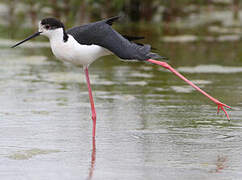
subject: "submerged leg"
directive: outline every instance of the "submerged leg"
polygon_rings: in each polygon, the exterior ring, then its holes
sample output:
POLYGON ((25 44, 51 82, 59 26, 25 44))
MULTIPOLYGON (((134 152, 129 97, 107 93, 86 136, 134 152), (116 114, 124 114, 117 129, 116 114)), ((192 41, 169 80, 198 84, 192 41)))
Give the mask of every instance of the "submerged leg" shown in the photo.
POLYGON ((146 61, 159 65, 160 65, 169 70, 177 76, 186 82, 194 88, 200 92, 211 100, 215 103, 217 104, 218 108, 218 113, 221 108, 222 112, 223 110, 225 114, 226 115, 228 120, 230 120, 228 114, 224 108, 224 106, 231 109, 231 107, 223 103, 222 103, 208 94, 197 86, 187 79, 173 68, 168 64, 165 62, 158 61, 156 60, 150 59, 146 61))
POLYGON ((92 93, 90 82, 88 70, 88 67, 87 66, 85 67, 84 68, 85 73, 87 84, 89 96, 91 107, 92 114, 93 126, 93 134, 92 132, 93 138, 95 138, 96 128, 96 113, 95 109, 94 102, 93 98, 92 93))

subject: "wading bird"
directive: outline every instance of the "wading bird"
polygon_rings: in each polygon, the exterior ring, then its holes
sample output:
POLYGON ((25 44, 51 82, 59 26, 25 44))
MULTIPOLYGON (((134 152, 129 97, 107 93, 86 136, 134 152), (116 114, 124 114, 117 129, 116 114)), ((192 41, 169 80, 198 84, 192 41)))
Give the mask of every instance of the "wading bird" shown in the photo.
POLYGON ((220 108, 224 112, 229 120, 229 116, 223 107, 232 108, 229 106, 222 103, 202 90, 187 79, 165 62, 156 60, 164 58, 155 53, 151 52, 151 46, 147 44, 143 44, 132 42, 142 37, 123 36, 110 26, 120 17, 115 17, 76 27, 66 30, 62 22, 54 18, 46 18, 40 21, 38 32, 37 32, 31 36, 11 47, 13 48, 39 35, 42 35, 48 37, 50 42, 51 48, 53 53, 58 59, 72 63, 78 66, 83 66, 86 79, 91 107, 93 124, 93 137, 95 137, 96 127, 96 113, 92 93, 89 77, 88 68, 89 65, 100 57, 107 55, 113 54, 124 60, 136 60, 160 65, 169 70, 183 80, 217 104, 219 113, 220 108))

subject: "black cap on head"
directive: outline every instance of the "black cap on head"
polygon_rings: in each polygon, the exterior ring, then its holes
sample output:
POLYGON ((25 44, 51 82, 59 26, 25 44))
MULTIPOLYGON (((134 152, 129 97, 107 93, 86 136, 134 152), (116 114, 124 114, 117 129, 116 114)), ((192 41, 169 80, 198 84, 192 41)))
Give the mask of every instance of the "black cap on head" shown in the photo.
POLYGON ((64 28, 64 27, 63 23, 58 20, 54 18, 46 18, 42 20, 41 21, 41 25, 45 25, 45 26, 50 27, 46 29, 51 29, 64 28))

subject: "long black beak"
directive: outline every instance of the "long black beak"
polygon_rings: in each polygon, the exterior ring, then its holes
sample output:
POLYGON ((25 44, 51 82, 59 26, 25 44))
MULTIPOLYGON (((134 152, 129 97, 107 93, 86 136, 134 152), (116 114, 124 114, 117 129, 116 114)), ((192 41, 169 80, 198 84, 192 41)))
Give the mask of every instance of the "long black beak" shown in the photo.
POLYGON ((11 47, 12 48, 14 48, 19 45, 37 36, 40 35, 41 32, 36 32, 36 33, 32 35, 20 42, 11 47))

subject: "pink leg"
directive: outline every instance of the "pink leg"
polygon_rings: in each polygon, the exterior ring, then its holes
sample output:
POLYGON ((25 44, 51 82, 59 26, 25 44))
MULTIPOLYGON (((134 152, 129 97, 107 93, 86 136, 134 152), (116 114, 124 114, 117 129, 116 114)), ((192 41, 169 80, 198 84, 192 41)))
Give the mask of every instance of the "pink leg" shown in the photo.
POLYGON ((228 114, 224 108, 224 106, 231 109, 231 107, 223 103, 222 103, 208 94, 197 86, 187 79, 182 75, 174 69, 168 64, 166 62, 156 61, 158 60, 148 59, 150 60, 146 60, 149 62, 160 65, 169 70, 177 76, 186 82, 194 88, 203 94, 215 103, 217 104, 218 108, 218 114, 220 109, 223 111, 224 111, 225 115, 226 115, 228 120, 230 120, 228 114))
POLYGON ((94 102, 93 98, 92 93, 90 82, 88 70, 88 67, 84 67, 84 69, 86 77, 87 84, 88 88, 89 96, 91 107, 92 114, 93 126, 93 138, 95 138, 96 128, 96 113, 95 109, 94 102))
POLYGON ((89 173, 88 180, 91 180, 92 179, 95 168, 96 154, 96 150, 95 137, 93 137, 92 142, 93 144, 91 158, 91 166, 89 170, 89 173))

